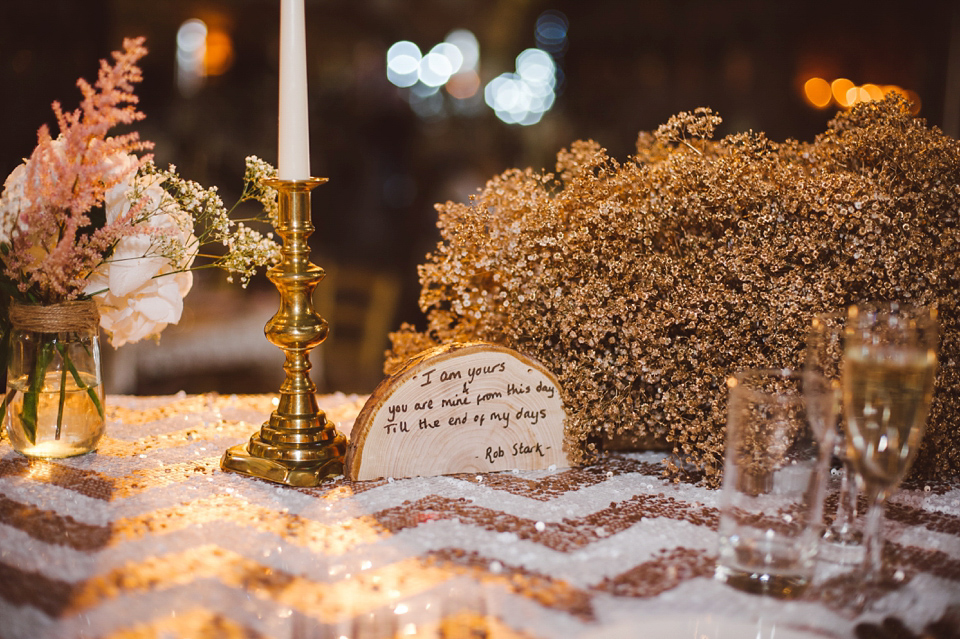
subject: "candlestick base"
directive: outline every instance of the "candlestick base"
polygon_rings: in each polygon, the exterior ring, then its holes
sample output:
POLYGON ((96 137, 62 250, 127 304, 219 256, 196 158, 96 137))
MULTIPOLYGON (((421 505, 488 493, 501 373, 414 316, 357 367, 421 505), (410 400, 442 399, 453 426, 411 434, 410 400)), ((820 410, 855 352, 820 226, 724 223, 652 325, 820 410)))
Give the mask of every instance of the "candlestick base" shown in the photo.
POLYGON ((344 475, 343 452, 334 450, 328 459, 303 464, 280 459, 271 459, 263 456, 264 449, 260 449, 256 455, 250 449, 258 449, 254 436, 248 444, 242 444, 227 449, 221 462, 222 469, 237 472, 281 484, 297 487, 310 487, 317 486, 325 480, 344 475))
POLYGON ((281 262, 267 271, 268 278, 277 286, 281 296, 280 309, 265 327, 266 338, 285 352, 286 360, 283 367, 287 377, 281 387, 278 407, 248 443, 227 449, 221 461, 221 468, 291 486, 316 486, 324 480, 344 474, 344 458, 347 442, 319 408, 315 396, 317 389, 308 374, 311 367, 308 353, 325 339, 328 329, 326 321, 315 312, 312 300, 313 291, 324 276, 324 271, 310 262, 307 239, 314 229, 310 219, 310 190, 327 180, 321 177, 304 180, 267 180, 266 184, 278 190, 279 196, 276 229, 283 241, 281 262))

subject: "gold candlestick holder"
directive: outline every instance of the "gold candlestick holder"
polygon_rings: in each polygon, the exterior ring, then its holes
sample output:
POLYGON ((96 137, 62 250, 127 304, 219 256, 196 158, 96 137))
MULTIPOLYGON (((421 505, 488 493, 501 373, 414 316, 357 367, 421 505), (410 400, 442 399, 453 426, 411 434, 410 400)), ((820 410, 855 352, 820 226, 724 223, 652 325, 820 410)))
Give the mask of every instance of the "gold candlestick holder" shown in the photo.
POLYGON ((311 221, 310 190, 328 180, 322 177, 303 180, 270 179, 264 183, 278 190, 279 206, 276 230, 283 240, 281 261, 266 272, 281 294, 280 309, 266 325, 265 334, 268 340, 283 350, 286 358, 283 368, 287 376, 280 389, 279 404, 268 420, 246 443, 227 449, 221 461, 221 468, 291 486, 316 486, 324 480, 343 474, 346 440, 318 407, 315 395, 317 388, 309 376, 309 352, 324 340, 328 331, 327 322, 315 312, 312 300, 313 292, 326 273, 310 262, 307 238, 315 231, 311 221))

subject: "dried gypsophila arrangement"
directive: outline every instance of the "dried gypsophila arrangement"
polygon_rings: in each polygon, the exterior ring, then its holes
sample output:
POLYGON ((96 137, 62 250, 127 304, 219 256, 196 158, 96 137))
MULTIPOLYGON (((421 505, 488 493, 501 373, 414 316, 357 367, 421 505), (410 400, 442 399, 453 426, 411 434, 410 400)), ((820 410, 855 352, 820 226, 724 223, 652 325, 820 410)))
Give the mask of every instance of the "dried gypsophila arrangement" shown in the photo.
POLYGON ((158 335, 168 324, 179 322, 184 298, 192 286, 192 270, 219 266, 246 284, 258 267, 277 262, 280 248, 270 235, 254 230, 247 223, 274 221, 278 195, 261 181, 276 174, 272 166, 253 156, 247 158, 243 193, 232 209, 227 211, 215 187, 207 189, 178 175, 175 168, 157 169, 150 155, 139 157, 133 153, 153 147, 135 132, 108 137, 111 128, 143 119, 133 85, 143 79, 137 61, 146 53, 142 38, 124 40, 124 50, 113 54, 114 64, 102 61, 96 84, 77 81, 84 98, 77 110, 64 113, 57 102, 53 106, 60 132, 54 139, 44 125, 38 132, 38 143, 31 156, 7 177, 0 201, 0 286, 5 296, 27 303, 49 304, 92 297, 96 301, 101 323, 114 346, 158 335), (230 217, 237 205, 247 201, 260 202, 262 213, 242 221, 230 217))
POLYGON ((693 468, 708 485, 718 485, 722 471, 728 378, 741 369, 801 366, 806 331, 815 313, 842 309, 859 300, 898 300, 938 306, 942 327, 939 374, 927 432, 913 470, 915 477, 948 478, 960 475, 960 369, 960 143, 910 115, 907 103, 895 96, 839 114, 812 143, 769 141, 762 133, 748 132, 712 139, 719 117, 708 109, 678 114, 654 133, 640 133, 635 156, 620 164, 594 142, 578 142, 558 155, 556 174, 514 169, 493 178, 470 202, 437 205, 442 242, 420 267, 421 305, 429 326, 422 332, 407 324, 394 334, 386 365, 388 372, 425 347, 457 340, 484 339, 535 355, 560 378, 572 407, 566 426, 568 452, 579 462, 589 462, 612 441, 661 442, 673 450, 668 472, 677 477, 693 468))

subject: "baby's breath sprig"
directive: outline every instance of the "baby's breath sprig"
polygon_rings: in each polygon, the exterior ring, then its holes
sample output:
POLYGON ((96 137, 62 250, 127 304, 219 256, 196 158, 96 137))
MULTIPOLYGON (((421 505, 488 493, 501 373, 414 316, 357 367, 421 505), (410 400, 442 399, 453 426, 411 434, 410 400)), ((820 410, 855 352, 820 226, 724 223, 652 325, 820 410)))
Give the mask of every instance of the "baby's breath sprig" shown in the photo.
POLYGON ((693 144, 692 139, 708 140, 712 139, 716 129, 722 123, 722 118, 706 107, 700 107, 691 112, 681 112, 670 117, 667 122, 659 127, 653 135, 661 144, 668 145, 672 143, 680 143, 700 155, 704 154, 703 150, 693 144))
MULTIPOLYGON (((275 264, 280 259, 280 249, 271 232, 263 233, 251 227, 250 223, 269 225, 276 221, 277 191, 264 183, 265 179, 275 177, 277 169, 255 156, 247 156, 242 191, 236 203, 228 210, 223 203, 216 186, 205 188, 193 181, 181 178, 172 164, 165 171, 150 163, 143 168, 145 174, 158 176, 161 180, 160 185, 179 209, 191 216, 197 243, 184 249, 208 260, 205 264, 194 264, 193 269, 215 267, 227 271, 227 281, 233 282, 235 276, 239 276, 240 284, 245 288, 260 266, 275 264), (231 215, 245 202, 259 203, 262 211, 253 217, 234 219, 231 215), (222 252, 212 253, 215 244, 223 247, 222 252)), ((179 253, 185 248, 174 242, 166 244, 161 236, 156 245, 157 253, 179 264, 179 253)))
POLYGON ((251 200, 258 202, 263 208, 266 218, 275 226, 277 221, 278 203, 278 195, 276 190, 266 184, 266 180, 277 177, 277 169, 265 161, 255 156, 247 156, 246 161, 246 167, 244 177, 244 189, 239 202, 251 200))

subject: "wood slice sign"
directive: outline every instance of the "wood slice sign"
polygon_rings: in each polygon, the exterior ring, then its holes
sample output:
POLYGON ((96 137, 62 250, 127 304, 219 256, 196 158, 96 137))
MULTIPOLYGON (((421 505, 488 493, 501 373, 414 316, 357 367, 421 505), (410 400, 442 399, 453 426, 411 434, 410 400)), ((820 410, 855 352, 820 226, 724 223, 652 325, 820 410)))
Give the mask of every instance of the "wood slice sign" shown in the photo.
POLYGON ((563 445, 564 402, 558 380, 538 362, 516 351, 495 344, 473 342, 452 344, 431 349, 410 360, 401 370, 384 380, 372 394, 354 423, 347 453, 347 473, 352 480, 361 480, 511 470, 526 470, 570 467, 563 445))

